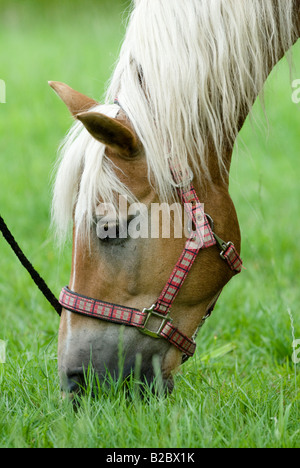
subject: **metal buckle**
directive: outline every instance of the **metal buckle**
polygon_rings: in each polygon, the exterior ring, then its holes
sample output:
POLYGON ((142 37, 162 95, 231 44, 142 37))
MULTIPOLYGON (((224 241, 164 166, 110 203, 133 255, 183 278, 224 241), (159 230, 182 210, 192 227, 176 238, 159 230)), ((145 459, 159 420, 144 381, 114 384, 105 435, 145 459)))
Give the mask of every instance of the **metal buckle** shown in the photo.
POLYGON ((140 332, 154 338, 161 338, 160 334, 164 327, 167 322, 172 322, 172 320, 169 314, 166 316, 163 315, 158 312, 154 311, 155 307, 155 303, 149 308, 147 308, 143 309, 143 313, 147 313, 148 314, 142 328, 140 328, 140 332), (148 324, 151 317, 156 317, 160 319, 162 319, 162 323, 160 325, 158 330, 156 331, 150 330, 146 328, 148 324))
POLYGON ((218 236, 213 232, 214 236, 215 239, 218 245, 221 250, 220 257, 224 260, 226 260, 226 258, 224 255, 225 253, 232 244, 233 246, 233 243, 232 242, 228 242, 228 243, 224 241, 218 236))
POLYGON ((229 247, 233 245, 233 243, 231 242, 229 242, 223 246, 223 249, 221 253, 220 254, 221 258, 224 260, 226 260, 225 253, 228 249, 229 247))

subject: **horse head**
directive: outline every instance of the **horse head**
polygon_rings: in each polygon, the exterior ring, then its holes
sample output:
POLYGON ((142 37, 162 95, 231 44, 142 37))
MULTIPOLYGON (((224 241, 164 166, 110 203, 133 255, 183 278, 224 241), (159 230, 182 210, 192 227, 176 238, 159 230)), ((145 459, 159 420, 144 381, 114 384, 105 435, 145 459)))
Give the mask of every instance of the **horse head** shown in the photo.
POLYGON ((224 2, 166 0, 154 2, 139 0, 135 4, 116 66, 105 98, 109 104, 118 96, 118 103, 101 106, 95 101, 60 83, 51 85, 66 104, 77 121, 65 142, 54 190, 54 217, 62 233, 73 220, 73 257, 70 284, 62 292, 60 301, 63 307, 59 335, 59 370, 63 388, 73 392, 83 384, 85 371, 90 363, 101 382, 108 372, 114 378, 125 377, 138 368, 141 380, 151 383, 159 370, 166 389, 172 390, 174 372, 195 350, 194 335, 209 314, 226 283, 241 269, 239 226, 234 206, 229 194, 229 173, 233 148, 238 134, 273 68, 299 37, 299 0, 279 0, 224 2), (159 216, 152 216, 153 207, 158 207, 159 216), (169 207, 164 213, 162 205, 169 207))
MULTIPOLYGON (((169 222, 174 228, 176 210, 164 217, 159 216, 153 217, 151 213, 153 206, 160 206, 160 200, 150 175, 142 142, 138 138, 127 116, 120 107, 115 108, 116 117, 110 117, 100 112, 98 103, 61 83, 51 82, 52 87, 66 104, 74 117, 79 121, 85 136, 104 147, 105 155, 118 179, 125 185, 140 209, 134 212, 128 201, 123 206, 123 213, 113 216, 114 210, 109 211, 98 193, 94 207, 93 220, 84 231, 77 223, 78 196, 74 206, 73 251, 72 267, 69 290, 82 301, 89 298, 112 305, 121 304, 124 310, 144 311, 157 301, 188 239, 171 228, 167 236, 162 235, 163 223, 169 222), (138 227, 138 235, 129 235, 130 226, 138 227), (141 236, 141 212, 147 227, 141 236), (121 224, 125 230, 125 235, 121 235, 121 224), (109 231, 115 235, 99 235, 109 231)), ((142 333, 138 327, 124 326, 104 320, 97 320, 90 315, 77 314, 67 306, 63 309, 59 331, 58 360, 62 388, 72 394, 84 385, 84 375, 90 363, 101 382, 109 374, 115 378, 125 378, 140 365, 138 371, 140 379, 151 384, 159 368, 165 389, 173 389, 173 372, 182 364, 183 348, 165 339, 157 339, 156 332, 165 322, 157 315, 151 316, 147 328, 148 333, 142 333)), ((221 259, 219 249, 213 244, 211 249, 201 250, 173 304, 168 318, 175 331, 186 338, 186 343, 193 343, 192 338, 223 288, 234 273, 221 259)), ((229 236, 239 249, 240 240, 238 224, 232 202, 224 188, 203 188, 196 181, 195 189, 205 205, 205 209, 215 221, 215 228, 225 239, 229 236)), ((83 166, 78 181, 78 192, 81 188, 83 166)), ((184 218, 181 212, 179 222, 184 218)))

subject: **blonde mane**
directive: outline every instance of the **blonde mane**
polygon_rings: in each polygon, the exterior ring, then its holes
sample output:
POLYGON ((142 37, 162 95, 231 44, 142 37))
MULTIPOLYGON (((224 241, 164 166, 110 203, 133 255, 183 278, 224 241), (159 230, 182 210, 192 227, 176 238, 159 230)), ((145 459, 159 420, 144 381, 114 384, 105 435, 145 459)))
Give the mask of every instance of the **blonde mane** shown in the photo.
MULTIPOLYGON (((98 111, 110 114, 115 112, 115 106, 109 105, 117 95, 120 104, 129 117, 145 149, 149 170, 155 182, 155 187, 162 200, 169 199, 172 189, 171 177, 168 161, 170 155, 178 167, 185 171, 190 163, 196 176, 203 180, 209 180, 208 157, 208 144, 218 162, 221 171, 225 170, 223 160, 225 145, 233 145, 238 133, 240 116, 249 114, 256 98, 262 90, 270 69, 291 46, 293 37, 292 0, 135 0, 121 52, 107 92, 106 107, 100 107, 98 111)), ((114 192, 130 195, 115 175, 112 164, 105 155, 105 148, 93 139, 77 122, 64 142, 54 191, 53 214, 60 232, 66 232, 76 204, 75 220, 78 225, 88 228, 92 220, 99 197, 106 202, 114 202, 114 192)))

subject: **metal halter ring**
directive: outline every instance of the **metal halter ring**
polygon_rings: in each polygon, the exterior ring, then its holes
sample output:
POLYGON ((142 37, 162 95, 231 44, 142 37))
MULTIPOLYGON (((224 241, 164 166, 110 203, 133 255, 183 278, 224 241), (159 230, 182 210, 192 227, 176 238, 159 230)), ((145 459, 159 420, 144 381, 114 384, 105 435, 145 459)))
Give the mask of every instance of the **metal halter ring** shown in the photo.
POLYGON ((194 179, 194 175, 192 170, 189 167, 189 177, 188 177, 184 180, 178 183, 175 182, 174 177, 174 171, 172 171, 173 173, 173 180, 172 184, 175 188, 180 189, 182 189, 186 187, 191 184, 194 179))
POLYGON ((160 314, 160 313, 155 311, 155 304, 148 309, 146 307, 143 311, 143 312, 148 314, 143 325, 143 328, 140 329, 140 332, 154 338, 161 338, 161 332, 167 322, 172 322, 172 319, 169 314, 165 315, 160 314), (160 319, 162 321, 157 331, 149 330, 151 329, 146 328, 151 317, 155 317, 160 319))
POLYGON ((193 179, 194 179, 194 175, 191 169, 189 168, 190 175, 188 179, 184 180, 181 182, 177 184, 174 181, 174 184, 173 184, 175 188, 181 189, 187 186, 192 183, 193 179))
POLYGON ((171 171, 173 175, 173 181, 172 185, 176 188, 178 189, 182 189, 191 184, 194 179, 194 175, 192 170, 189 167, 189 177, 185 180, 181 181, 180 183, 176 183, 174 179, 174 175, 176 174, 175 166, 172 163, 172 155, 171 153, 166 155, 168 160, 169 160, 169 164, 171 171))

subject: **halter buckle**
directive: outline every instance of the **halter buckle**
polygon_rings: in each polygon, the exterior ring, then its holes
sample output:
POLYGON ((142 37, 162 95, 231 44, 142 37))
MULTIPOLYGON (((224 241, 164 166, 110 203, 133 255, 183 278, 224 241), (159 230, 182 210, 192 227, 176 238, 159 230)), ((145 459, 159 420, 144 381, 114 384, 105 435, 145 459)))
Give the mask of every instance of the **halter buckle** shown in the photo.
POLYGON ((172 322, 169 312, 166 316, 159 313, 154 310, 156 305, 154 304, 149 308, 147 308, 143 309, 143 313, 147 313, 147 316, 144 323, 142 328, 140 328, 140 332, 151 337, 156 338, 161 338, 160 334, 164 327, 167 322, 172 322), (147 326, 149 322, 152 317, 155 317, 161 319, 162 321, 157 331, 150 330, 147 326))
POLYGON ((223 251, 220 254, 221 258, 224 260, 226 260, 225 254, 226 252, 229 248, 229 247, 233 245, 233 243, 231 242, 227 242, 229 243, 225 243, 223 247, 223 251))

